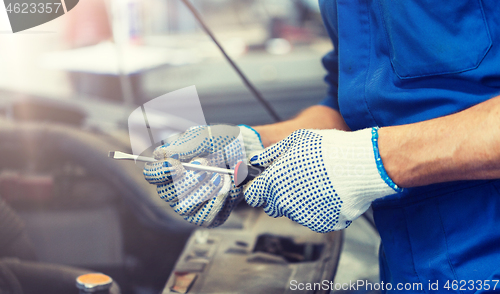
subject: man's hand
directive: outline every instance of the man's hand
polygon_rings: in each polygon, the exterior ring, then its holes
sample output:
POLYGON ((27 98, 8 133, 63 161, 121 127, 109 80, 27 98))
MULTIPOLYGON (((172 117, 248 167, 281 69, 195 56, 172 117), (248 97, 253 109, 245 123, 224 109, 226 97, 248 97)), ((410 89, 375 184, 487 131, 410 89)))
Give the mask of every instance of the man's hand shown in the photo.
POLYGON ((221 174, 201 171, 187 170, 182 166, 180 162, 188 162, 195 164, 213 166, 233 169, 238 162, 246 159, 246 153, 263 149, 259 136, 253 129, 245 126, 214 125, 195 127, 172 139, 166 144, 155 149, 153 155, 158 162, 145 164, 144 175, 149 183, 157 185, 157 191, 160 197, 169 203, 172 208, 189 222, 206 227, 215 227, 224 223, 232 210, 243 197, 241 188, 235 186, 233 176, 228 174, 221 174))
POLYGON ((285 216, 315 231, 323 233, 346 228, 355 219, 367 210, 373 200, 401 191, 385 173, 377 149, 377 128, 351 132, 333 130, 299 130, 251 159, 250 164, 269 167, 245 189, 245 199, 253 207, 262 206, 267 214, 274 217, 285 216))

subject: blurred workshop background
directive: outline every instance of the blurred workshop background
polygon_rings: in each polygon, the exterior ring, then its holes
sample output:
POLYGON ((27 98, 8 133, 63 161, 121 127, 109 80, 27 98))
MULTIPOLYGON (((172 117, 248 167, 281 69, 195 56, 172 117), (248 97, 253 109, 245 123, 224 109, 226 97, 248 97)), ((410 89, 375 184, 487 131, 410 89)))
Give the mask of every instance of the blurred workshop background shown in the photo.
MULTIPOLYGON (((0 85, 6 94, 20 94, 49 97, 58 100, 69 100, 91 108, 130 104, 137 105, 166 93, 195 84, 201 98, 207 121, 216 122, 258 124, 272 122, 259 107, 209 38, 200 29, 194 18, 181 1, 159 0, 127 0, 117 1, 87 0, 81 2, 65 16, 27 31, 12 35, 2 35, 0 85), (121 70, 132 84, 131 93, 124 93, 118 77, 121 70), (233 109, 246 109, 235 113, 233 109)), ((276 0, 262 1, 198 0, 193 2, 225 48, 283 117, 290 117, 303 107, 319 101, 324 95, 323 70, 320 61, 321 56, 332 48, 323 26, 316 0, 300 0, 292 1, 276 0)), ((109 116, 106 126, 118 117, 109 116)))
MULTIPOLYGON (((0 32, 0 203, 12 212, 11 218, 4 217, 4 223, 16 223, 13 230, 19 232, 26 247, 23 253, 8 251, 7 237, 0 241, 0 257, 11 256, 47 263, 66 265, 107 273, 118 281, 124 293, 161 293, 194 229, 175 216, 168 206, 156 198, 155 190, 142 180, 140 164, 112 162, 106 158, 107 150, 130 151, 128 116, 144 103, 167 93, 194 85, 198 93, 206 122, 257 125, 274 121, 254 98, 182 2, 177 0, 83 0, 67 14, 43 25, 14 34, 0 32)), ((302 109, 320 101, 326 93, 321 57, 333 47, 323 26, 317 0, 191 0, 228 53, 283 119, 290 118, 302 109)), ((339 266, 336 272, 336 283, 363 278, 375 283, 378 279, 377 254, 379 238, 367 220, 361 219, 346 230, 339 266)), ((233 228, 246 229, 243 219, 249 215, 244 206, 241 219, 232 219, 233 228)), ((274 223, 272 218, 261 218, 265 222, 274 223)), ((0 236, 2 232, 2 216, 0 216, 0 236)), ((172 132, 184 131, 172 127, 172 132)))

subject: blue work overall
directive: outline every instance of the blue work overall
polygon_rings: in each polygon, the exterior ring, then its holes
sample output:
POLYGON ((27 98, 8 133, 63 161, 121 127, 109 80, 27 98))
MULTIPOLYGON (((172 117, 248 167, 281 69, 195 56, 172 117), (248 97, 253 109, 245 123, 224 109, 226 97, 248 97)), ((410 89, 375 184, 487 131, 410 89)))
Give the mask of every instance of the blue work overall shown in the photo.
MULTIPOLYGON (((322 59, 328 73, 325 79, 330 86, 328 95, 322 104, 339 110, 351 130, 407 124, 431 119, 458 112, 500 94, 500 6, 497 0, 456 0, 452 1, 424 0, 319 0, 325 25, 335 48, 322 59)), ((500 180, 454 182, 407 189, 402 193, 377 200, 373 204, 375 221, 382 240, 380 255, 381 281, 392 284, 393 289, 383 291, 389 293, 481 293, 487 288, 484 281, 500 279, 500 180), (394 288, 399 283, 422 283, 422 288, 403 291, 394 288)), ((495 283, 489 282, 490 293, 495 283)), ((495 291, 500 293, 500 282, 495 291)))

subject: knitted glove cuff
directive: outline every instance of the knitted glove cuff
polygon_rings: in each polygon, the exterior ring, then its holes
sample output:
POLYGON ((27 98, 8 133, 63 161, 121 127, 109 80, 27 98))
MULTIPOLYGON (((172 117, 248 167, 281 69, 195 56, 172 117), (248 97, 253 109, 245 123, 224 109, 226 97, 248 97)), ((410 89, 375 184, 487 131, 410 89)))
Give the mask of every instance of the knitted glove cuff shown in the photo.
POLYGON ((258 151, 262 151, 264 148, 260 135, 256 130, 249 126, 245 125, 238 125, 240 129, 240 132, 243 138, 244 145, 246 153, 247 156, 258 151))
POLYGON ((384 177, 378 168, 383 168, 381 160, 376 160, 378 152, 378 148, 373 145, 372 136, 372 129, 365 129, 360 131, 350 132, 346 132, 326 130, 314 130, 323 137, 322 148, 324 152, 324 161, 326 169, 333 186, 343 202, 342 216, 338 223, 341 227, 342 223, 349 224, 353 220, 366 211, 374 200, 399 192, 400 191, 393 188, 397 187, 387 175, 384 177), (392 186, 388 184, 392 182, 392 186))

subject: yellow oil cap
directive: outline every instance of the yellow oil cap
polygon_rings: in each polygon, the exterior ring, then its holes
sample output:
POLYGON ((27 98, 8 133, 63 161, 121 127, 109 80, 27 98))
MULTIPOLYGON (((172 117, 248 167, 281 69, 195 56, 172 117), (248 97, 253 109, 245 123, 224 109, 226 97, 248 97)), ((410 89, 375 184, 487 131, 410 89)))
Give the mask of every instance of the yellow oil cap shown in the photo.
POLYGON ((98 273, 91 273, 78 276, 76 280, 76 285, 78 289, 83 290, 84 293, 96 293, 94 292, 109 290, 113 282, 112 278, 104 274, 98 273))

